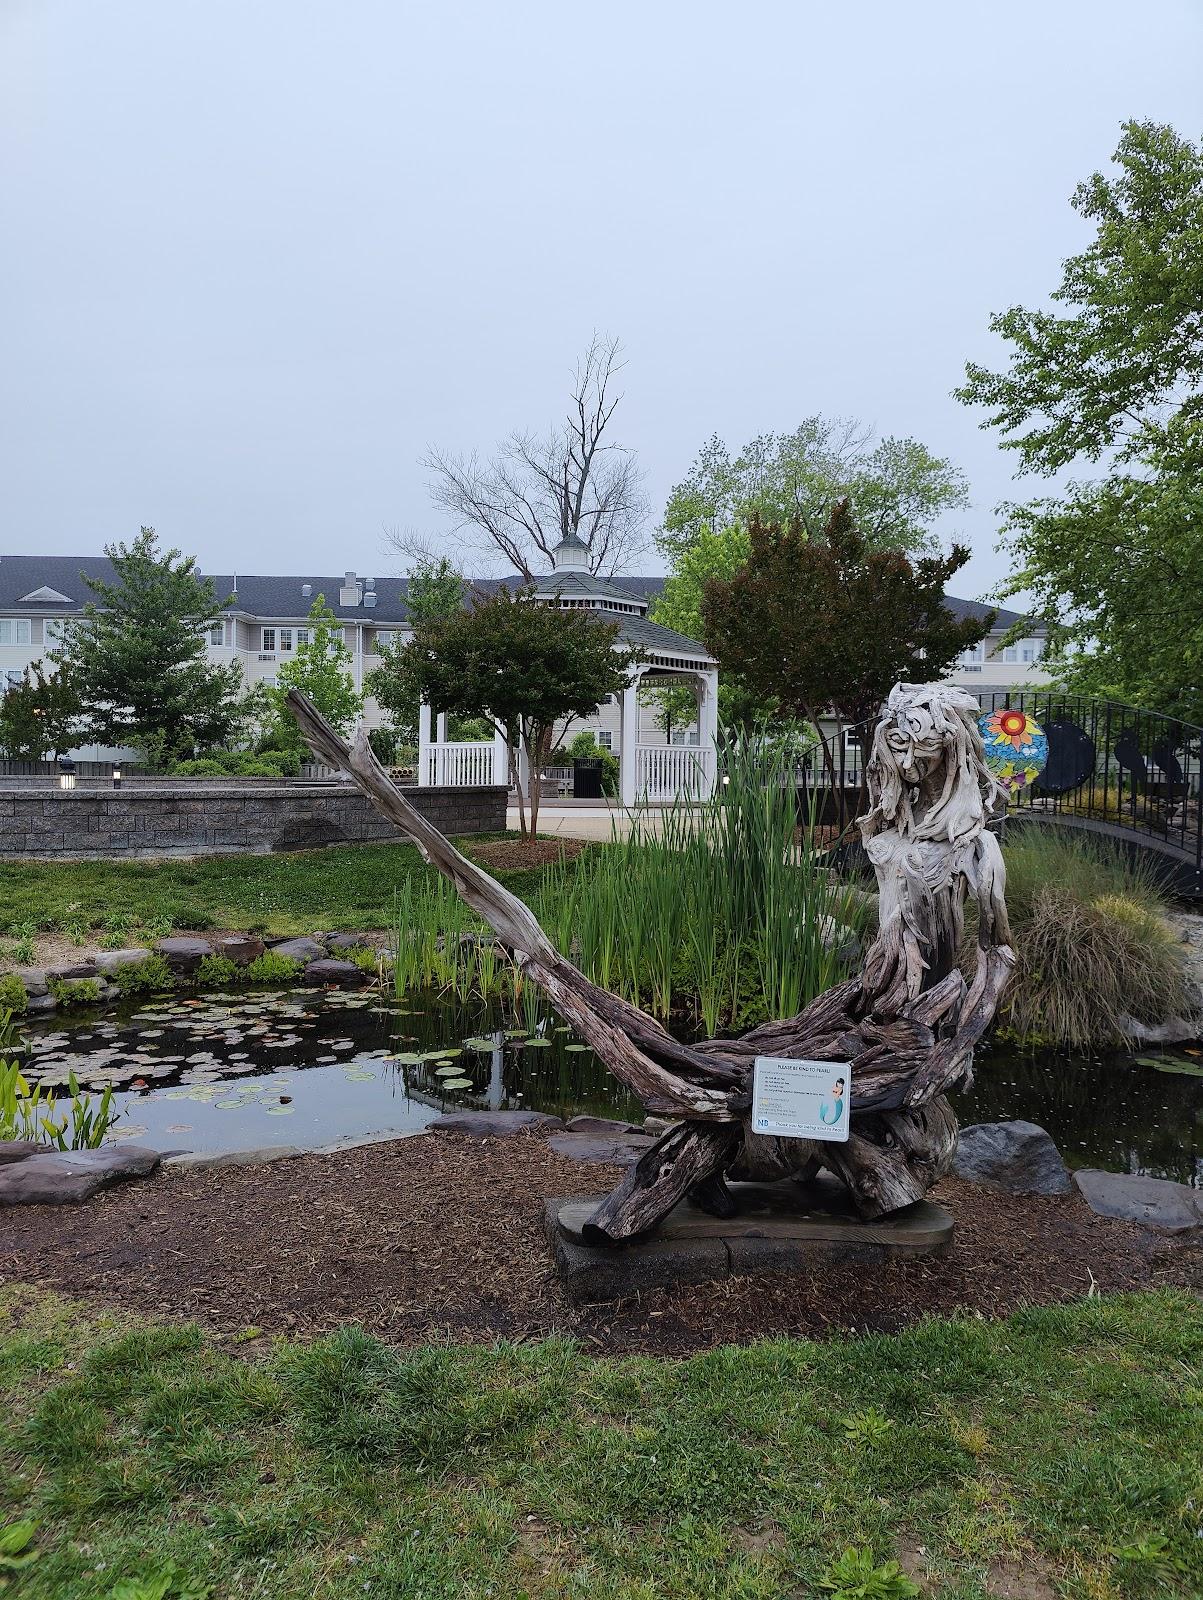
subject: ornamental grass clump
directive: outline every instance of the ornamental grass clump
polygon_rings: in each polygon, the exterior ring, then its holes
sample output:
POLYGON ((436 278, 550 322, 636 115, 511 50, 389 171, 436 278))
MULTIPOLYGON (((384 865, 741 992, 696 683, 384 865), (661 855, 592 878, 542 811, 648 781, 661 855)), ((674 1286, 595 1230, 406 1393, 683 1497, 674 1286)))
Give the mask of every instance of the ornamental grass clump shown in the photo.
POLYGON ((1192 1004, 1181 943, 1165 917, 1170 905, 1151 874, 1127 856, 1100 846, 1030 831, 1006 849, 1008 876, 1007 895, 1019 965, 998 1012, 1000 1031, 1020 1044, 1053 1046, 1072 1051, 1122 1047, 1129 1039, 1128 1020, 1151 1024, 1188 1013, 1192 1004))

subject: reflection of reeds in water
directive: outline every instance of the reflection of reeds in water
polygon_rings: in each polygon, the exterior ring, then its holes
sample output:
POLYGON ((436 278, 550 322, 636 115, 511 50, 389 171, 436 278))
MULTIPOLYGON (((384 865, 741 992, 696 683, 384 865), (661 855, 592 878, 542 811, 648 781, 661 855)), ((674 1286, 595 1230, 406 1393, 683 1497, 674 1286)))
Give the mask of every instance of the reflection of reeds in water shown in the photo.
MULTIPOLYGON (((596 982, 662 1017, 687 1012, 709 1033, 769 1016, 788 1017, 842 975, 838 924, 858 926, 856 903, 819 861, 812 832, 798 829, 791 745, 735 736, 723 751, 724 782, 712 800, 636 810, 628 836, 548 870, 535 906, 550 937, 596 982)), ((399 995, 420 986, 512 1000, 517 1020, 533 1032, 544 1011, 541 995, 517 973, 446 879, 410 879, 397 894, 393 977, 399 995)))

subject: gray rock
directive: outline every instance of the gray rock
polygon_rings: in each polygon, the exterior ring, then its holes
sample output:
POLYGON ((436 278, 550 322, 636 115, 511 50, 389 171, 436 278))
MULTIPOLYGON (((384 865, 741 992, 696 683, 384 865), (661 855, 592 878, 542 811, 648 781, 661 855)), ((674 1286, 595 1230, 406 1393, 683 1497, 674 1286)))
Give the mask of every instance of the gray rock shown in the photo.
POLYGON ((0 1205, 41 1204, 56 1205, 80 1203, 87 1200, 101 1188, 124 1179, 148 1175, 160 1164, 160 1152, 128 1142, 82 1151, 35 1153, 21 1160, 0 1165, 0 1205))
POLYGON ((1171 1232, 1180 1232, 1203 1227, 1203 1193, 1180 1183, 1150 1177, 1110 1172, 1094 1169, 1082 1169, 1074 1173, 1074 1181, 1092 1211, 1099 1215, 1137 1223, 1171 1232))
POLYGON ((212 948, 207 940, 194 937, 172 937, 156 941, 155 950, 162 956, 173 971, 189 974, 196 971, 204 957, 212 953, 212 948))
POLYGON ((98 966, 94 960, 82 960, 69 965, 47 969, 47 980, 65 981, 84 980, 95 978, 98 974, 98 966))
POLYGON ((341 987, 361 987, 370 976, 354 963, 330 957, 324 957, 312 961, 304 968, 303 978, 308 983, 341 987))
POLYGON ((50 993, 32 994, 28 1000, 25 1014, 29 1016, 53 1013, 57 1008, 57 998, 50 993))
POLYGON ((372 942, 365 935, 349 933, 335 933, 328 936, 326 942, 329 950, 344 950, 365 947, 371 947, 372 942))
POLYGON ((170 1171, 181 1171, 263 1165, 282 1160, 298 1157, 306 1153, 302 1147, 288 1145, 278 1145, 223 1152, 180 1152, 164 1158, 164 1169, 170 1171))
POLYGON ((602 1137, 619 1138, 628 1134, 642 1134, 645 1128, 628 1122, 583 1114, 569 1118, 565 1124, 567 1132, 602 1137))
POLYGON ((1172 1017, 1160 1023, 1146 1024, 1126 1015, 1121 1015, 1118 1020, 1120 1028, 1131 1043, 1142 1046, 1167 1044, 1190 1043, 1198 1040, 1203 1032, 1203 1023, 1199 1018, 1192 1019, 1172 1017))
POLYGON ((32 967, 17 967, 12 970, 23 984, 29 996, 42 996, 48 993, 48 973, 43 969, 32 967))
POLYGON ((247 934, 228 937, 217 942, 216 952, 237 965, 248 965, 264 953, 264 941, 256 935, 247 934))
POLYGON ((1051 1136, 1038 1125, 1022 1120, 966 1126, 961 1129, 953 1169, 957 1176, 979 1185, 1009 1192, 1057 1195, 1069 1193, 1072 1187, 1069 1173, 1051 1136))
POLYGON ((94 960, 99 974, 106 974, 124 966, 138 964, 150 957, 151 951, 145 948, 132 947, 123 949, 99 952, 94 960))
POLYGON ((619 1137, 596 1137, 586 1133, 565 1133, 552 1136, 548 1143, 556 1153, 575 1161, 591 1164, 613 1165, 625 1167, 635 1164, 646 1150, 656 1142, 650 1137, 639 1134, 630 1134, 619 1137))
POLYGON ((430 1129, 465 1133, 474 1135, 503 1137, 526 1132, 539 1128, 563 1128, 561 1119, 543 1113, 523 1111, 466 1111, 443 1114, 428 1125, 430 1129))
POLYGON ((325 958, 327 953, 324 945, 312 938, 297 937, 271 943, 270 948, 276 954, 301 961, 307 964, 325 958))
POLYGON ((13 1140, 9 1141, 0 1141, 0 1165, 24 1160, 36 1154, 50 1153, 54 1147, 34 1141, 13 1140))

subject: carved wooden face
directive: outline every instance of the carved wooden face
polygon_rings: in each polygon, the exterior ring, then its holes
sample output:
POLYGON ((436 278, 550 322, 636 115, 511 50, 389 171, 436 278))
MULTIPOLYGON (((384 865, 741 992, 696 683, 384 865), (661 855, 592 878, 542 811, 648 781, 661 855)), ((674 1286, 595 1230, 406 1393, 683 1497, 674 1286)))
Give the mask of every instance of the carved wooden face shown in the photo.
POLYGON ((908 704, 898 707, 891 717, 885 731, 885 739, 904 783, 917 786, 937 768, 944 755, 944 740, 930 711, 923 705, 908 704))

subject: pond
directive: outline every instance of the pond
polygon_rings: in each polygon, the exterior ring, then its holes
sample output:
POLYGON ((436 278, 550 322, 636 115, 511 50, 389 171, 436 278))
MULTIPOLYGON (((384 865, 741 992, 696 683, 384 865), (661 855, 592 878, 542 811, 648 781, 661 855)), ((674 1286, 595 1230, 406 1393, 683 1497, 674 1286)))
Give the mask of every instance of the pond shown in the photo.
MULTIPOLYGON (((294 990, 162 999, 94 1019, 40 1024, 26 1029, 32 1050, 27 1077, 60 1092, 71 1069, 90 1091, 112 1083, 121 1117, 113 1136, 134 1137, 159 1149, 219 1152, 276 1144, 316 1149, 352 1140, 417 1132, 446 1109, 532 1109, 566 1117, 580 1112, 641 1121, 643 1109, 545 1005, 525 1015, 493 1002, 459 1003, 442 993, 417 992, 396 1003, 374 992, 294 990)), ((1176 1052, 1142 1058, 1081 1059, 995 1050, 979 1052, 974 1087, 954 1100, 962 1123, 1023 1118, 1047 1127, 1070 1165, 1138 1172, 1203 1186, 1203 1059, 1176 1052)))

